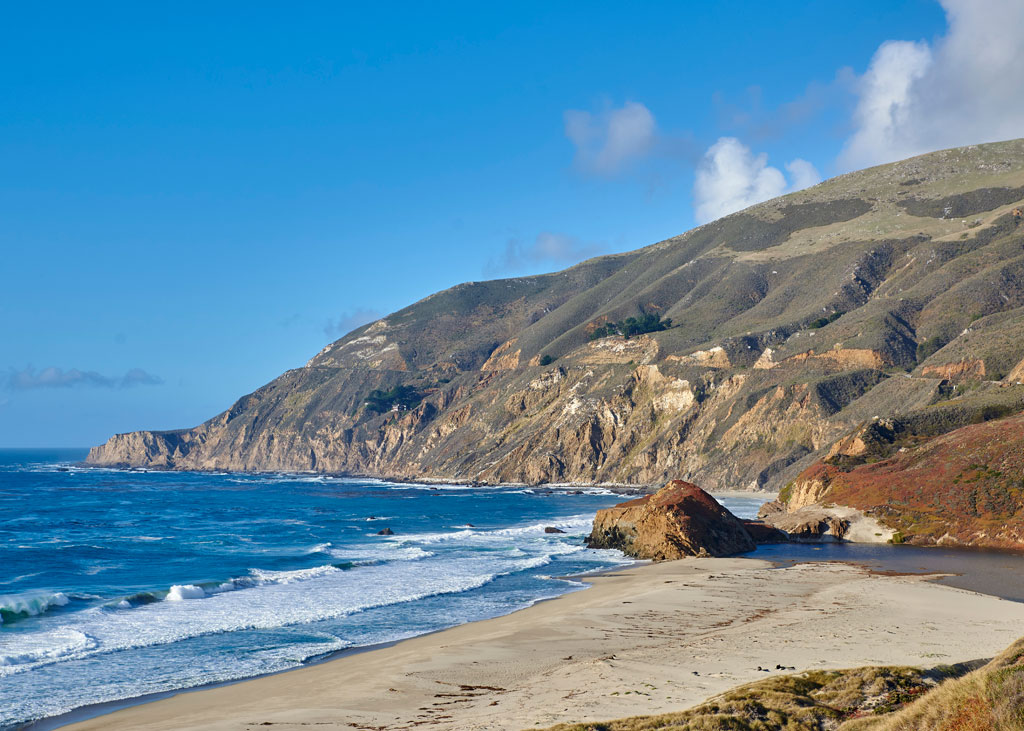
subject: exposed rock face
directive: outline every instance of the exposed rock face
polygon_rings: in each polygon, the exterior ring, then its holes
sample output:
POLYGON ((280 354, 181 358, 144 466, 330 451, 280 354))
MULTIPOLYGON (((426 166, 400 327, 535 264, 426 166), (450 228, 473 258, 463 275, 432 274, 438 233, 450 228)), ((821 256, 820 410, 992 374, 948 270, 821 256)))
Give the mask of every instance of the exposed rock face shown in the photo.
POLYGON ((1024 381, 1024 360, 1019 361, 1007 375, 1004 380, 1010 383, 1014 383, 1019 384, 1024 381))
POLYGON ((501 345, 495 350, 481 367, 482 371, 497 370, 514 370, 519 367, 521 349, 512 350, 515 344, 515 340, 513 339, 501 345))
POLYGON ((776 528, 785 532, 791 539, 800 540, 815 540, 827 537, 839 540, 845 539, 850 526, 850 520, 837 517, 823 510, 816 510, 812 508, 805 508, 798 511, 782 513, 773 515, 765 521, 776 528))
POLYGON ((955 382, 961 382, 971 380, 982 380, 986 374, 985 363, 980 359, 966 359, 953 363, 947 363, 927 366, 922 369, 922 375, 929 377, 934 377, 949 380, 955 382))
MULTIPOLYGON (((1024 293, 1024 222, 1011 214, 1024 184, 1024 140, 936 153, 848 175, 754 207, 637 251, 593 259, 556 274, 457 285, 352 332, 297 368, 238 400, 229 410, 189 430, 119 434, 89 452, 88 463, 188 470, 307 471, 484 483, 604 482, 656 485, 678 476, 713 489, 780 489, 875 416, 929 437, 967 424, 992 408, 1024 409, 1024 293), (602 325, 642 314, 671 318, 672 328, 635 336, 588 339, 602 325), (371 391, 410 387, 420 400, 384 414, 366 406, 371 391), (969 389, 947 382, 950 364, 970 363, 969 389), (940 213, 969 199, 972 226, 940 213)), ((838 449, 842 459, 885 458, 900 439, 875 431, 838 449)), ((816 500, 816 487, 796 501, 816 500)))
POLYGON ((680 480, 673 480, 656 493, 598 511, 588 545, 593 548, 613 548, 639 559, 668 560, 694 556, 725 556, 754 550, 755 544, 743 523, 701 488, 680 480))

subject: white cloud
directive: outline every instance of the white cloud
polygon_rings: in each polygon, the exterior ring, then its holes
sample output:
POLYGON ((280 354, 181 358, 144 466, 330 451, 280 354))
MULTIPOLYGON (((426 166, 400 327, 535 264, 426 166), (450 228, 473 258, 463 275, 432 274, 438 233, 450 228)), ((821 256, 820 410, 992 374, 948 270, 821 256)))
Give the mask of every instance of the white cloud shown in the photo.
POLYGON ((859 81, 859 99, 854 118, 856 131, 846 144, 841 157, 844 163, 859 167, 910 156, 920 151, 907 133, 913 132, 910 122, 915 101, 911 93, 914 84, 926 74, 932 62, 932 54, 927 44, 902 41, 887 41, 877 50, 867 71, 859 81))
POLYGON ((817 184, 821 182, 822 178, 819 172, 813 164, 801 158, 797 158, 784 165, 790 176, 791 182, 790 191, 801 190, 817 184))
POLYGON ((497 274, 540 266, 572 264, 600 254, 606 249, 603 245, 588 243, 582 241, 576 237, 554 232, 540 232, 532 243, 527 244, 517 238, 509 239, 501 256, 491 260, 485 268, 486 274, 497 274))
POLYGON ((788 184, 785 175, 778 169, 767 164, 767 155, 763 153, 756 155, 737 138, 723 137, 708 149, 697 170, 694 188, 695 216, 701 224, 743 209, 749 206, 820 182, 821 178, 815 167, 804 159, 795 159, 786 165, 793 183, 788 184))
POLYGON ((74 368, 66 370, 55 367, 48 367, 37 371, 34 367, 30 366, 20 371, 11 369, 6 380, 9 388, 16 390, 25 390, 43 388, 62 388, 83 387, 126 388, 142 385, 159 385, 164 382, 161 378, 138 368, 130 369, 123 377, 106 376, 94 371, 84 371, 74 368))
POLYGON ((845 145, 839 161, 844 168, 854 168, 896 160, 937 149, 1014 138, 1024 135, 1024 42, 1024 3, 1019 0, 941 0, 947 15, 947 33, 930 46, 927 42, 887 41, 878 48, 867 71, 859 80, 854 132, 845 145))
POLYGON ((576 148, 575 163, 579 168, 587 172, 608 175, 618 172, 635 159, 642 157, 650 150, 655 138, 655 119, 645 105, 635 102, 627 102, 620 108, 607 110, 597 114, 579 110, 569 110, 564 113, 565 133, 576 148))

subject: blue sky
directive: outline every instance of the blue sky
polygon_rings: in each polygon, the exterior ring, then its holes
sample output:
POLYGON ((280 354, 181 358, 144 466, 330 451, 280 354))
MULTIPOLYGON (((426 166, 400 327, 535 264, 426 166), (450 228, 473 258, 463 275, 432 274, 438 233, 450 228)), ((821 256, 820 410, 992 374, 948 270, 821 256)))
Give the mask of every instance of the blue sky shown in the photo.
POLYGON ((1024 135, 1015 101, 985 97, 996 123, 971 121, 950 103, 936 111, 927 88, 951 88, 960 56, 993 43, 980 10, 1002 13, 994 31, 1008 53, 988 62, 992 78, 1021 80, 1016 0, 907 0, 903 2, 424 3, 190 4, 25 4, 5 8, 0 54, 0 446, 88 446, 122 430, 194 426, 288 368, 297 367, 349 328, 458 282, 549 271, 596 253, 631 249, 680 233, 693 224, 845 170, 943 146, 1024 135), (919 134, 908 121, 945 117, 943 130, 919 134))

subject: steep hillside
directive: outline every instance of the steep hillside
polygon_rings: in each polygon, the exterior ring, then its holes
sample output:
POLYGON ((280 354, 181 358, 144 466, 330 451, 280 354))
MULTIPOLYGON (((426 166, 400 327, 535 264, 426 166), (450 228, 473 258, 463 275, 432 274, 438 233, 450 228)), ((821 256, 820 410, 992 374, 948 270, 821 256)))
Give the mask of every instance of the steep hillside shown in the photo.
POLYGON ((488 482, 608 482, 654 484, 681 477, 711 489, 779 488, 828 451, 836 441, 875 416, 914 419, 937 410, 951 414, 948 429, 986 409, 986 400, 1019 405, 1024 395, 1024 234, 1024 140, 944 151, 851 174, 756 206, 637 251, 593 259, 556 274, 457 285, 353 332, 194 430, 119 434, 89 454, 91 464, 148 466, 174 469, 299 470, 488 482), (670 326, 629 337, 609 334, 631 317, 670 326))
POLYGON ((1024 414, 962 427, 925 440, 913 426, 892 420, 876 422, 838 444, 834 454, 804 471, 781 495, 792 510, 818 503, 831 503, 858 508, 898 532, 893 540, 922 544, 961 545, 1020 549, 1024 544, 1024 414))

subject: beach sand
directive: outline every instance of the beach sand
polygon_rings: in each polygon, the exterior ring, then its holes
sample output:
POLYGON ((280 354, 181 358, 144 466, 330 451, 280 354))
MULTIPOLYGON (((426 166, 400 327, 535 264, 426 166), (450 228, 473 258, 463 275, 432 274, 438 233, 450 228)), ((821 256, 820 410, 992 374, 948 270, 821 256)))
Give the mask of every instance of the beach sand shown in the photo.
POLYGON ((634 567, 590 578, 592 587, 506 616, 470 624, 293 671, 176 696, 128 708, 66 727, 77 731, 171 729, 233 730, 352 729, 521 729, 567 721, 584 721, 680 710, 734 686, 768 676, 757 667, 793 666, 798 670, 852 667, 869 664, 935 665, 992 656, 1024 633, 1024 605, 928 582, 919 576, 875 576, 856 566, 815 562, 782 568, 752 559, 692 559, 634 567))

